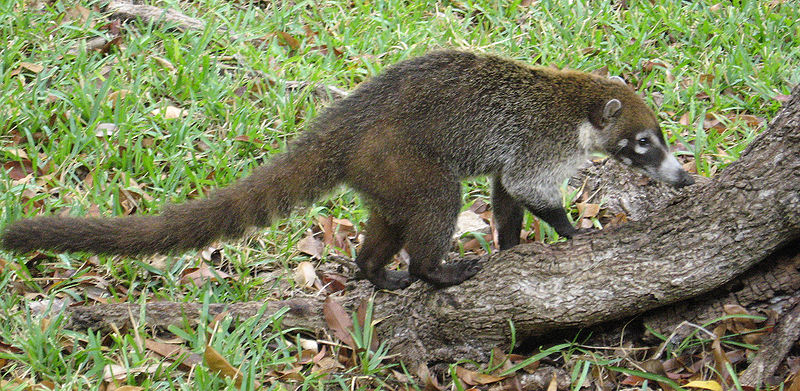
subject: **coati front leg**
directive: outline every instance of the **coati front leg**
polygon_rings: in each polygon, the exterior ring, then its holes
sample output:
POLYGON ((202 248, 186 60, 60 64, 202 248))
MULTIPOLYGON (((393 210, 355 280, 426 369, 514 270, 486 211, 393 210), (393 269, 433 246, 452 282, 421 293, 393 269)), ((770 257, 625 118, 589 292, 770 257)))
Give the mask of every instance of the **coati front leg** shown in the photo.
POLYGON ((526 204, 525 205, 530 212, 546 222, 560 235, 568 238, 572 238, 580 233, 568 220, 565 209, 559 204, 526 204))
MULTIPOLYGON (((560 235, 569 238, 576 236, 579 232, 569 221, 561 201, 559 186, 557 182, 559 178, 550 176, 542 177, 532 177, 524 171, 516 173, 512 171, 502 175, 500 181, 508 196, 515 199, 533 214, 546 222, 560 235)), ((536 172, 531 169, 527 172, 536 172)))
POLYGON ((492 212, 498 234, 498 245, 500 250, 505 250, 510 248, 519 244, 524 212, 522 205, 510 195, 503 185, 499 176, 494 176, 492 183, 492 212))

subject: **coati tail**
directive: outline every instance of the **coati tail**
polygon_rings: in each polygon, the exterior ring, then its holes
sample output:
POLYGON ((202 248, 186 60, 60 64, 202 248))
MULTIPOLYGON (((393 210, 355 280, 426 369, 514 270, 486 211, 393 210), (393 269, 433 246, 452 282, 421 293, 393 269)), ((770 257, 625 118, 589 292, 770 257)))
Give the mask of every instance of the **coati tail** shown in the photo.
POLYGON ((7 226, 0 238, 0 247, 17 252, 25 252, 40 249, 71 252, 82 251, 106 254, 139 255, 176 252, 202 247, 219 238, 232 238, 241 236, 249 226, 265 226, 273 218, 287 215, 295 204, 311 201, 340 182, 340 170, 330 157, 324 157, 321 148, 312 147, 307 149, 296 148, 291 152, 280 155, 229 187, 214 191, 209 197, 169 206, 160 215, 105 218, 60 217, 50 216, 22 220, 7 226))

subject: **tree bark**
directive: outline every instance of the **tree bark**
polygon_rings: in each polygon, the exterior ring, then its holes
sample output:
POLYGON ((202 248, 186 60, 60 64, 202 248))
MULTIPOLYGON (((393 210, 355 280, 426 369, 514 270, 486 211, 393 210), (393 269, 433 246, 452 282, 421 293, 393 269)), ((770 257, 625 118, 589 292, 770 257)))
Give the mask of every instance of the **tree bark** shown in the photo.
MULTIPOLYGON (((494 346, 506 346, 512 341, 510 322, 514 324, 516 341, 570 327, 585 327, 643 313, 654 308, 689 299, 724 286, 747 270, 773 269, 773 264, 756 265, 780 248, 800 238, 800 88, 795 88, 791 99, 769 126, 741 155, 740 160, 730 165, 714 179, 684 189, 677 196, 660 203, 637 200, 646 211, 640 220, 554 245, 527 244, 480 259, 483 268, 475 277, 457 286, 437 290, 418 282, 402 292, 375 292, 375 317, 385 319, 377 326, 381 339, 389 342, 392 352, 400 354, 407 360, 421 362, 450 362, 464 358, 484 360, 494 346)), ((105 313, 111 306, 72 308, 72 328, 94 327, 81 319, 112 320, 105 313), (92 318, 86 315, 93 312, 103 316, 92 318)), ((302 314, 292 320, 296 326, 308 321, 316 329, 322 316, 321 301, 309 298, 302 314)), ((366 282, 361 282, 344 297, 345 307, 354 308, 360 300, 373 294, 373 288, 366 282)), ((656 187, 646 190, 655 195, 670 196, 671 192, 656 187)), ((226 307, 249 306, 257 309, 264 304, 240 303, 226 307)), ((633 186, 628 182, 608 186, 633 186)), ((609 172, 620 172, 611 166, 609 172)))

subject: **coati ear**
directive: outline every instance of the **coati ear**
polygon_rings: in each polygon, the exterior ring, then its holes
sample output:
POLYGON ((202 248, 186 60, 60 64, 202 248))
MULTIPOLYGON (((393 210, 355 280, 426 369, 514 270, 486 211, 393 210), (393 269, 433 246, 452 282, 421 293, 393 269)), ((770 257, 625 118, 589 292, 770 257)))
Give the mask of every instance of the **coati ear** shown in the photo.
POLYGON ((625 80, 622 77, 618 76, 609 76, 608 79, 615 82, 619 83, 623 85, 627 85, 626 84, 625 80))
POLYGON ((616 99, 611 99, 604 105, 602 117, 604 122, 606 122, 619 114, 622 107, 622 105, 620 101, 616 99))

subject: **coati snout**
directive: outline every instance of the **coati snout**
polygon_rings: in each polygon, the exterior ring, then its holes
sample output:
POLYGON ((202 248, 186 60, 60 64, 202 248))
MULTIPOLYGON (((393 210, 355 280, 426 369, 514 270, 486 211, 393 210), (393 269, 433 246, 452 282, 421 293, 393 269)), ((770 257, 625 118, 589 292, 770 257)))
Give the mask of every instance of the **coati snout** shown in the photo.
POLYGON ((4 249, 20 252, 42 249, 129 255, 178 252, 206 245, 216 239, 242 236, 248 226, 267 226, 275 218, 288 215, 296 204, 311 201, 343 182, 360 193, 370 209, 364 241, 355 260, 364 275, 378 288, 395 289, 407 287, 415 277, 440 288, 461 283, 479 271, 475 264, 442 264, 461 205, 461 179, 485 174, 493 178, 492 204, 501 250, 518 244, 525 208, 552 226, 560 236, 572 237, 577 233, 563 209, 560 186, 593 151, 603 151, 678 187, 693 181, 668 152, 653 112, 631 88, 618 81, 575 71, 538 68, 496 56, 453 51, 440 51, 398 63, 359 86, 347 96, 323 111, 289 148, 229 187, 216 190, 207 198, 165 207, 161 214, 103 218, 45 216, 21 220, 6 227, 0 240, 4 249), (409 271, 386 270, 385 265, 404 247, 410 256, 409 271))

